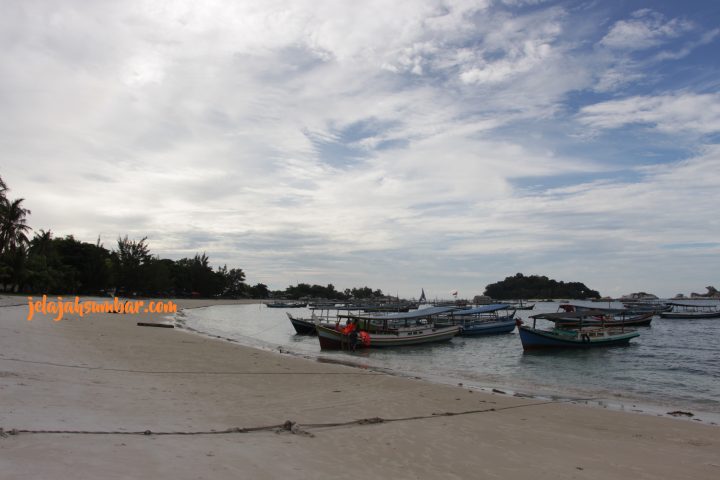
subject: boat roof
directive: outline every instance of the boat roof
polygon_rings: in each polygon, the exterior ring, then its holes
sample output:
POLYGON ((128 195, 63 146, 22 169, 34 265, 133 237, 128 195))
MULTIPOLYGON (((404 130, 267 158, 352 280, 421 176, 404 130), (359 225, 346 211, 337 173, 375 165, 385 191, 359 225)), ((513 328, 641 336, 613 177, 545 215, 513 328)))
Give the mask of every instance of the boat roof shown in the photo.
POLYGON ((575 319, 584 318, 592 316, 598 316, 607 314, 607 312, 602 310, 587 310, 580 312, 570 312, 548 313, 544 313, 531 316, 529 318, 536 319, 543 319, 553 321, 560 321, 568 319, 575 319))
POLYGON ((358 315, 354 315, 351 317, 369 320, 403 320, 425 318, 431 316, 449 312, 457 309, 457 307, 429 307, 431 308, 420 309, 410 312, 403 312, 386 314, 358 315))
POLYGON ((489 304, 491 305, 486 305, 469 309, 457 310, 453 311, 452 314, 454 316, 463 316, 479 314, 484 313, 488 313, 511 308, 511 306, 507 304, 489 304))
MULTIPOLYGON (((626 313, 632 311, 632 309, 623 308, 625 309, 616 308, 611 308, 589 307, 581 305, 571 304, 561 304, 560 307, 566 306, 570 306, 576 308, 576 313, 580 313, 587 314, 587 312, 600 312, 618 314, 626 313)), ((556 312, 559 313, 566 313, 564 312, 556 312)))

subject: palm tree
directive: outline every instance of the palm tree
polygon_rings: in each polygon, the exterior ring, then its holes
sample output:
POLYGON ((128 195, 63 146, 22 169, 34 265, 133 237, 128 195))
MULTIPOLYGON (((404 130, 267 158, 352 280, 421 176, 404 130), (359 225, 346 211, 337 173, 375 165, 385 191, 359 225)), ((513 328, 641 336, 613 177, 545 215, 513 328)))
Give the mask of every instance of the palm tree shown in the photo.
POLYGON ((52 235, 53 235, 51 230, 46 231, 41 228, 38 233, 36 233, 30 243, 32 253, 44 256, 48 255, 52 247, 53 240, 52 235))
POLYGON ((27 233, 31 230, 30 226, 26 224, 26 216, 31 213, 29 209, 22 207, 22 203, 24 199, 9 200, 4 197, 0 199, 0 254, 10 250, 15 250, 28 244, 29 243, 27 233))
POLYGON ((6 185, 1 176, 0 179, 0 200, 4 200, 5 198, 5 192, 8 190, 6 185))

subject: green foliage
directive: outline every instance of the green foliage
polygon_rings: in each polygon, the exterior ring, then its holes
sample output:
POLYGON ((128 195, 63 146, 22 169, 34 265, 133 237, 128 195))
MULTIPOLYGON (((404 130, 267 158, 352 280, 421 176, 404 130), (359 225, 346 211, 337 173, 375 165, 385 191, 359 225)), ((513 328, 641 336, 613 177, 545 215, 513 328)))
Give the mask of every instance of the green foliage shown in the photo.
POLYGON ((571 298, 575 299, 596 298, 600 297, 599 292, 590 289, 582 283, 578 282, 569 282, 557 281, 544 276, 531 275, 526 277, 522 273, 518 273, 514 276, 507 277, 502 281, 487 285, 485 291, 485 295, 495 299, 518 299, 541 298, 571 298))
POLYGON ((259 283, 253 286, 247 288, 247 297, 255 299, 261 299, 268 298, 270 293, 266 284, 259 283))
POLYGON ((26 268, 27 247, 29 243, 27 235, 31 229, 26 222, 26 218, 30 211, 22 206, 24 199, 10 200, 7 196, 8 189, 4 181, 0 177, 0 286, 5 290, 20 290, 28 275, 26 268))
POLYGON ((291 299, 298 299, 306 297, 309 298, 329 298, 327 299, 341 298, 342 294, 336 291, 335 287, 331 284, 329 284, 325 287, 318 285, 311 285, 304 283, 299 283, 299 284, 287 287, 283 295, 282 296, 291 299))
POLYGON ((335 285, 329 284, 324 287, 320 285, 312 285, 304 283, 300 283, 296 285, 287 287, 285 291, 273 292, 275 296, 291 299, 312 298, 335 299, 339 300, 362 299, 378 299, 384 296, 380 289, 374 290, 366 286, 359 288, 346 289, 342 292, 336 290, 335 285))

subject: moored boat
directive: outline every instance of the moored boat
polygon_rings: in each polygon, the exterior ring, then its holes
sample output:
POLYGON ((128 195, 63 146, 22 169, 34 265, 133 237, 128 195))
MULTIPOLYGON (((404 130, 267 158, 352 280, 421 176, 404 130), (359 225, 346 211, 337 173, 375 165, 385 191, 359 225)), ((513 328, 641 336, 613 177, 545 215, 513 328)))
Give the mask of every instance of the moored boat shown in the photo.
POLYGON ((513 309, 518 310, 533 310, 535 306, 535 304, 534 303, 530 304, 525 303, 521 298, 518 302, 510 302, 510 304, 509 304, 513 309))
POLYGON ((460 336, 475 336, 501 334, 512 332, 515 328, 515 310, 509 313, 510 305, 506 304, 493 304, 474 308, 461 310, 455 310, 441 317, 434 323, 438 326, 445 326, 456 325, 461 327, 460 336), (505 315, 500 315, 501 311, 505 315))
POLYGON ((451 311, 453 307, 433 307, 410 312, 382 315, 349 315, 345 317, 349 322, 347 326, 320 324, 316 325, 320 345, 322 349, 345 349, 387 347, 394 347, 447 341, 459 333, 460 326, 439 326, 434 323, 437 315, 451 311))
MULTIPOLYGON (((651 311, 637 312, 625 309, 601 308, 595 308, 569 304, 560 304, 559 309, 565 312, 574 313, 583 313, 582 321, 583 325, 588 326, 594 325, 613 326, 650 326, 655 313, 651 311)), ((577 326, 581 320, 574 317, 567 317, 556 321, 556 326, 567 327, 577 326)))
POLYGON ((287 315, 297 334, 302 335, 312 335, 316 334, 316 326, 317 322, 313 318, 309 319, 298 318, 294 317, 288 312, 286 312, 287 315))
POLYGON ((266 303, 266 307, 271 308, 303 308, 307 306, 307 303, 301 302, 288 302, 276 301, 274 302, 266 303))
POLYGON ((716 304, 698 304, 676 303, 667 303, 672 307, 671 311, 660 313, 661 318, 674 319, 707 319, 720 318, 720 305, 716 304))
POLYGON ((570 348, 583 349, 624 345, 628 344, 631 339, 639 336, 638 332, 623 327, 591 326, 583 326, 583 319, 587 317, 585 313, 540 314, 532 316, 533 322, 533 327, 525 325, 521 320, 517 320, 519 334, 524 350, 559 348, 570 348), (536 329, 536 320, 542 319, 554 322, 568 318, 569 315, 579 320, 578 328, 567 328, 556 325, 551 330, 536 329))

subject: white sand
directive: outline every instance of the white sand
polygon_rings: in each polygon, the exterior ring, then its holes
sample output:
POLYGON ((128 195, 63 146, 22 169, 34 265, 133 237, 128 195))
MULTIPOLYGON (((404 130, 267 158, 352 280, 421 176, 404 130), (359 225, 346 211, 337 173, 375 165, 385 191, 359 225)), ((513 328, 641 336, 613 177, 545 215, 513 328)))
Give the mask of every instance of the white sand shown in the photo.
MULTIPOLYGON (((209 435, 139 435, 58 433, 21 433, 0 439, 0 479, 227 478, 386 478, 681 479, 720 479, 720 428, 686 421, 476 392, 261 351, 172 329, 137 327, 137 321, 155 321, 157 317, 106 314, 67 318, 57 323, 41 315, 27 322, 27 306, 0 307, 0 428, 21 430, 193 432, 276 425, 291 420, 301 425, 298 433, 266 431, 209 435), (417 416, 429 418, 327 428, 306 425, 342 422, 374 417, 391 419, 417 416), (495 411, 432 417, 432 413, 489 410, 495 411)), ((4 297, 0 304, 22 303, 25 297, 4 297)), ((181 300, 183 306, 207 305, 217 302, 181 300)))

